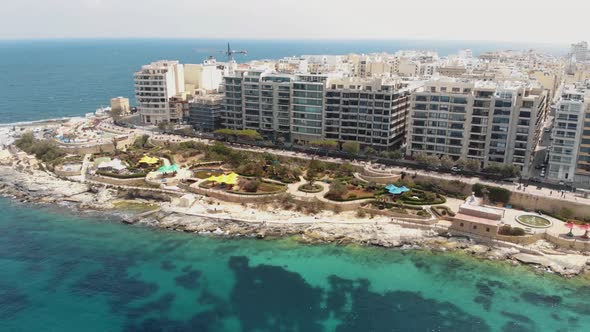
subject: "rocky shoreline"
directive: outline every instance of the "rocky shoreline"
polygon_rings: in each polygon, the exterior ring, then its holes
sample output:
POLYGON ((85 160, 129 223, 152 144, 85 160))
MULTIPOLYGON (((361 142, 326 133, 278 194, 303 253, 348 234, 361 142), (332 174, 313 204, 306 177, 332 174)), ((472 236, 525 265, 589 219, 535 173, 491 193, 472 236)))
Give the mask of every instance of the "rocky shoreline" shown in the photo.
MULTIPOLYGON (((590 274, 590 261, 587 256, 582 256, 578 253, 547 255, 534 255, 514 247, 501 247, 478 243, 465 238, 449 237, 444 230, 412 228, 393 223, 377 222, 349 223, 335 221, 331 222, 291 223, 283 221, 258 222, 241 220, 234 218, 224 218, 214 215, 188 215, 166 208, 167 203, 161 203, 162 208, 148 213, 121 218, 122 222, 132 223, 165 229, 193 233, 203 236, 219 236, 235 238, 244 237, 267 239, 290 237, 299 243, 310 244, 332 243, 339 245, 355 244, 388 248, 429 250, 435 252, 461 251, 477 258, 495 261, 509 261, 514 264, 529 264, 540 272, 555 273, 565 277, 570 277, 582 274, 590 274)), ((65 180, 41 169, 17 163, 9 166, 0 166, 0 195, 25 203, 55 204, 60 205, 67 204, 76 211, 108 211, 120 216, 116 209, 116 202, 126 198, 127 193, 104 187, 65 180)), ((552 250, 548 244, 539 243, 539 250, 552 250)))

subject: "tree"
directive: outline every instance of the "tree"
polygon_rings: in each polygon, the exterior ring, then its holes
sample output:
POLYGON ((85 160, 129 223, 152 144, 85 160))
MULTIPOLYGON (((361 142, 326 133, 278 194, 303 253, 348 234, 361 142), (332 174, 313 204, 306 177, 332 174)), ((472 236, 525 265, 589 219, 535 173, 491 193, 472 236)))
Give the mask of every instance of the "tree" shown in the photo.
POLYGON ((520 169, 517 165, 509 164, 491 163, 483 169, 483 172, 494 175, 498 177, 507 178, 511 178, 520 176, 520 169))
POLYGON ((440 159, 440 164, 443 169, 450 169, 454 166, 454 162, 452 158, 451 158, 447 155, 443 155, 440 159))
POLYGON ((236 132, 237 137, 244 140, 252 141, 261 140, 263 139, 261 135, 255 130, 249 129, 243 129, 245 130, 240 130, 236 132))
POLYGON ((257 192, 258 189, 261 183, 260 180, 256 179, 255 180, 251 180, 246 182, 243 187, 246 192, 250 192, 253 193, 257 192))
POLYGON ((414 157, 414 158, 417 163, 425 165, 428 164, 428 155, 423 152, 418 152, 414 157))
POLYGON ((339 168, 338 168, 336 172, 336 176, 341 177, 348 177, 353 176, 355 170, 353 165, 348 162, 344 162, 346 163, 341 164, 339 168))
POLYGON ((143 135, 138 137, 134 140, 133 147, 138 149, 145 148, 148 146, 148 141, 150 136, 146 134, 143 135))
POLYGON ((481 162, 479 160, 473 159, 468 159, 466 162, 465 169, 469 170, 470 171, 477 172, 479 171, 481 166, 481 162))
POLYGON ((310 142, 310 145, 313 146, 330 150, 334 150, 338 147, 338 143, 336 141, 332 140, 316 140, 310 142))
POLYGON ((316 168, 308 168, 308 169, 306 173, 306 179, 312 187, 318 175, 318 172, 316 168))
POLYGON ((336 180, 331 183, 329 190, 326 195, 328 197, 334 199, 342 199, 342 198, 348 191, 347 186, 343 183, 340 181, 336 180))
POLYGON ((20 149, 27 153, 35 155, 35 157, 45 162, 49 162, 57 160, 65 155, 57 146, 55 142, 50 140, 39 140, 34 137, 33 133, 29 132, 25 132, 20 138, 15 141, 15 145, 20 149))
POLYGON ((426 160, 426 164, 431 167, 436 168, 440 167, 441 165, 441 161, 437 156, 433 155, 427 155, 426 160))
POLYGON ((357 142, 347 141, 342 144, 342 149, 346 152, 353 155, 358 154, 358 153, 360 150, 360 144, 357 142))
POLYGON ((369 156, 373 156, 377 154, 377 151, 373 148, 369 146, 366 146, 363 151, 365 155, 369 156))
POLYGON ((403 156, 402 152, 399 150, 393 150, 395 151, 390 151, 388 154, 388 156, 390 159, 397 160, 401 159, 403 156))
POLYGON ((226 128, 222 128, 214 131, 214 134, 222 136, 226 138, 230 138, 235 137, 235 135, 236 131, 231 129, 226 128))

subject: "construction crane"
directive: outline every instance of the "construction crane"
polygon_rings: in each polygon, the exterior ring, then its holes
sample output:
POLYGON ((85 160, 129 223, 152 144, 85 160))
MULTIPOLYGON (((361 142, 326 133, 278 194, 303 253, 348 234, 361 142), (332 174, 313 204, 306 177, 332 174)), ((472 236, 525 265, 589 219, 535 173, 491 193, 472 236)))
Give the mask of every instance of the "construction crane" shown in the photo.
POLYGON ((227 51, 220 51, 226 55, 227 57, 228 62, 231 62, 233 59, 234 54, 238 54, 245 55, 247 54, 247 51, 243 50, 232 50, 229 43, 227 45, 227 51))

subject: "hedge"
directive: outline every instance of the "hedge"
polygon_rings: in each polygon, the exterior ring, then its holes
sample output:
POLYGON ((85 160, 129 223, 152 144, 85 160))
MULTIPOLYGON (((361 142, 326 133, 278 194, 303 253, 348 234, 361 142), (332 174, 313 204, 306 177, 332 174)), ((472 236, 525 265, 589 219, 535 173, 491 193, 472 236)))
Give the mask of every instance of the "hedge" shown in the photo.
POLYGON ((525 229, 523 229, 519 227, 512 227, 509 225, 504 225, 499 228, 498 233, 502 235, 513 236, 523 236, 526 234, 524 230, 525 229))
POLYGON ((103 176, 121 179, 125 179, 142 178, 147 176, 147 173, 141 173, 121 174, 112 173, 105 171, 96 171, 96 174, 103 176))
POLYGON ((433 211, 433 212, 439 216, 440 217, 448 215, 448 216, 453 217, 455 216, 455 214, 449 207, 445 206, 433 206, 431 207, 433 211))
POLYGON ((312 190, 304 189, 303 187, 309 184, 304 184, 300 186, 299 185, 298 190, 307 193, 318 193, 322 191, 323 189, 323 187, 318 185, 313 185, 318 189, 312 190))

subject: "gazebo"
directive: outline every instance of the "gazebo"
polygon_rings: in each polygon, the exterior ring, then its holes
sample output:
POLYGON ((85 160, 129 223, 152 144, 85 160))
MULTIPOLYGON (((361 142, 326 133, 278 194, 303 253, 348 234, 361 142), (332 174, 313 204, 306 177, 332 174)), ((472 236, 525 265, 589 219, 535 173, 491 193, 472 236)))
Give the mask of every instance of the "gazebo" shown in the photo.
POLYGON ((398 187, 392 184, 390 184, 385 187, 385 188, 389 193, 395 195, 399 195, 406 192, 410 191, 411 190, 404 186, 400 187, 398 187))

